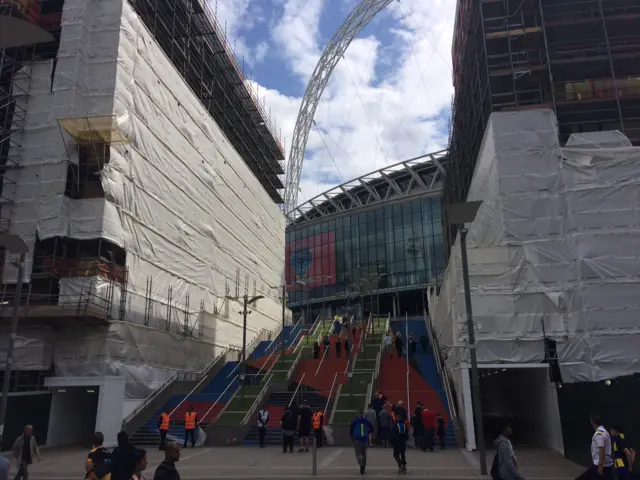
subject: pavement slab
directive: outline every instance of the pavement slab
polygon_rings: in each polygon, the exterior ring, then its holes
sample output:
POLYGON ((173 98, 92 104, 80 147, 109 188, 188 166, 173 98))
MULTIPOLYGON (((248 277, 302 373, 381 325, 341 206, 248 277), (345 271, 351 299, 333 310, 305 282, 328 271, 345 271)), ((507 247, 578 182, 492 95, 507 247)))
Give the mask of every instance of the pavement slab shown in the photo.
MULTIPOLYGON (((279 447, 269 447, 262 449, 255 447, 238 446, 234 447, 183 449, 178 467, 182 480, 235 479, 291 479, 324 478, 335 480, 345 478, 361 478, 352 448, 326 447, 318 450, 317 461, 317 476, 312 475, 312 453, 283 453, 279 447)), ((368 449, 368 464, 365 478, 386 479, 396 479, 403 476, 436 479, 467 479, 488 478, 480 476, 478 454, 456 449, 426 453, 410 449, 407 453, 408 474, 398 475, 391 449, 378 448, 368 449)), ((82 478, 87 449, 42 449, 43 462, 32 465, 30 469, 30 480, 75 480, 82 478)), ((573 480, 582 470, 556 453, 531 449, 517 452, 523 476, 528 480, 573 480)), ((156 449, 147 451, 149 467, 145 473, 147 479, 151 480, 156 467, 162 460, 163 454, 156 449)))

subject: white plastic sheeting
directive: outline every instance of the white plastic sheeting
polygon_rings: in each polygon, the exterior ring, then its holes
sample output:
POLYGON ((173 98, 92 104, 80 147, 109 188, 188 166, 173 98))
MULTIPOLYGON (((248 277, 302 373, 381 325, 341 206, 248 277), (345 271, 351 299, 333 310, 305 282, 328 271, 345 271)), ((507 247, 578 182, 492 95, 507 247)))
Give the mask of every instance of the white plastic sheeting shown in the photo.
MULTIPOLYGON (((488 124, 468 198, 483 201, 475 221, 469 226, 468 245, 471 292, 479 361, 487 363, 538 363, 544 360, 543 334, 557 341, 558 358, 564 382, 596 381, 639 372, 638 349, 640 342, 640 184, 640 148, 633 148, 620 132, 572 135, 565 149, 558 145, 555 115, 548 109, 514 113, 494 113, 488 124)), ((431 314, 442 345, 450 346, 449 362, 455 364, 466 361, 467 349, 454 347, 467 343, 467 333, 458 235, 439 296, 431 298, 431 314)))
MULTIPOLYGON (((200 328, 210 342, 209 351, 186 345, 191 341, 166 334, 156 338, 158 352, 169 352, 179 340, 187 356, 154 356, 155 374, 144 366, 149 357, 136 337, 112 331, 92 333, 91 348, 78 349, 75 338, 58 335, 53 362, 63 375, 112 374, 129 362, 138 373, 127 372, 139 387, 126 386, 130 397, 165 379, 159 372, 208 362, 213 346, 239 345, 242 328, 241 304, 224 296, 235 294, 237 281, 239 293, 266 295, 250 308, 248 341, 262 329, 274 330, 281 323, 281 305, 270 287, 282 282, 285 217, 194 95, 126 1, 104 2, 65 0, 60 47, 55 68, 52 61, 34 63, 22 86, 29 91, 27 122, 22 138, 22 168, 5 173, 17 186, 5 182, 4 193, 12 198, 11 213, 10 232, 20 234, 33 249, 36 235, 43 239, 61 235, 80 239, 105 238, 125 248, 129 273, 124 321, 141 324, 145 321, 147 280, 152 279, 151 301, 160 308, 151 312, 148 325, 163 329, 167 311, 185 309, 186 295, 192 312, 204 301, 204 311, 191 317, 189 329, 200 328), (64 195, 68 163, 79 163, 74 142, 58 127, 58 119, 114 115, 116 126, 129 142, 110 145, 110 159, 100 177, 106 198, 72 200, 64 195), (132 352, 119 359, 109 353, 116 347, 132 352), (171 307, 166 305, 171 288, 171 307)), ((109 288, 106 281, 95 279, 62 279, 59 288, 69 302, 90 290, 113 304, 112 318, 120 320, 120 288, 109 288)), ((3 281, 15 283, 16 271, 7 263, 3 281)), ((29 337, 30 327, 23 327, 20 334, 29 337)), ((29 257, 27 271, 32 271, 29 257)))

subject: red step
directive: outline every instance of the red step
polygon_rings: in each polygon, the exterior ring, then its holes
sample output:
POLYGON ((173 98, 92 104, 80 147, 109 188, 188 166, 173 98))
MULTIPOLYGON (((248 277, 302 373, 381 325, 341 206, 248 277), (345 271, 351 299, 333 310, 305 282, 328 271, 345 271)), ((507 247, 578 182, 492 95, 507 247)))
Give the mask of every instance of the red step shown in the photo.
MULTIPOLYGON (((296 382, 307 386, 313 389, 319 394, 323 396, 328 397, 333 384, 336 373, 345 371, 348 363, 346 358, 337 359, 327 359, 323 360, 319 372, 318 367, 321 361, 320 359, 302 360, 300 362, 296 378, 296 382), (316 375, 316 370, 319 373, 316 375)), ((333 396, 337 388, 337 384, 334 388, 333 396)))

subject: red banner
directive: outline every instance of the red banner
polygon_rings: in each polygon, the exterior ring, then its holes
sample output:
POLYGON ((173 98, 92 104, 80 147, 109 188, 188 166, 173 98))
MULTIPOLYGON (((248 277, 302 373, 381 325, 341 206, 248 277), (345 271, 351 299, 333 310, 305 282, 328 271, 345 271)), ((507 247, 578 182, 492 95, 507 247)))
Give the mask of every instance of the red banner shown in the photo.
POLYGON ((286 247, 286 284, 295 289, 309 289, 324 285, 336 284, 335 255, 335 232, 330 232, 291 242, 286 247))

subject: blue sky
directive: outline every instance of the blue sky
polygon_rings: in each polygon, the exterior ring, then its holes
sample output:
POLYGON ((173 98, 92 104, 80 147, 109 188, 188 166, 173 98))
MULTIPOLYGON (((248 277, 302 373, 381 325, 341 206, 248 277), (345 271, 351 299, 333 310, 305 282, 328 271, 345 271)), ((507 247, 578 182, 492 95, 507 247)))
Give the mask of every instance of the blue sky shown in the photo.
MULTIPOLYGON (((360 32, 334 70, 315 115, 315 123, 308 140, 300 185, 299 203, 339 183, 401 160, 444 148, 446 144, 452 93, 450 56, 455 0, 403 0, 393 2, 360 32)), ((324 48, 359 0, 209 0, 209 4, 227 33, 227 38, 281 132, 287 148, 290 144, 300 103, 314 68, 324 48)))

